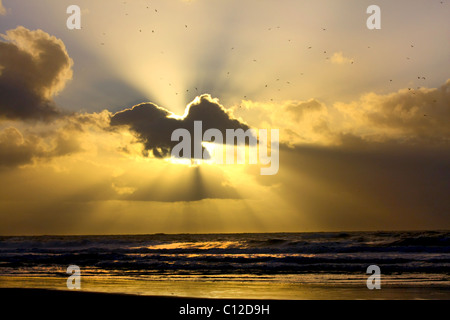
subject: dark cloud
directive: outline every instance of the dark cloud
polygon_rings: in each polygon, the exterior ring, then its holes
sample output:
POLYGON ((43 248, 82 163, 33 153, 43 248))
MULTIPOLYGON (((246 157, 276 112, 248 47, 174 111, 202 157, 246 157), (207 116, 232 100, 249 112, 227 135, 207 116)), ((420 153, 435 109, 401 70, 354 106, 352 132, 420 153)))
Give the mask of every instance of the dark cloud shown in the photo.
POLYGON ((11 127, 4 130, 0 133, 0 167, 8 167, 25 164, 31 162, 34 155, 38 153, 37 146, 38 137, 31 137, 25 140, 20 132, 16 129, 11 127))
POLYGON ((215 128, 221 131, 225 138, 226 129, 241 129, 246 130, 250 128, 247 125, 232 117, 218 102, 214 100, 208 95, 202 95, 187 107, 185 116, 182 118, 175 118, 171 112, 152 103, 144 103, 114 114, 111 119, 111 126, 117 126, 126 125, 137 134, 140 140, 144 145, 146 151, 151 151, 155 157, 161 158, 170 156, 171 150, 179 142, 175 141, 171 141, 171 136, 174 130, 181 128, 187 129, 193 137, 194 133, 194 121, 202 121, 202 126, 203 132, 209 129, 215 128))
POLYGON ((48 120, 58 116, 60 112, 52 100, 53 96, 64 88, 66 81, 72 78, 72 62, 62 41, 40 30, 31 31, 21 26, 8 32, 1 37, 6 41, 0 41, 0 118, 48 120))
POLYGON ((80 150, 78 143, 74 139, 59 132, 53 132, 39 135, 30 133, 24 134, 14 127, 10 127, 0 131, 0 168, 9 168, 32 163, 34 159, 48 159, 73 153, 80 150))

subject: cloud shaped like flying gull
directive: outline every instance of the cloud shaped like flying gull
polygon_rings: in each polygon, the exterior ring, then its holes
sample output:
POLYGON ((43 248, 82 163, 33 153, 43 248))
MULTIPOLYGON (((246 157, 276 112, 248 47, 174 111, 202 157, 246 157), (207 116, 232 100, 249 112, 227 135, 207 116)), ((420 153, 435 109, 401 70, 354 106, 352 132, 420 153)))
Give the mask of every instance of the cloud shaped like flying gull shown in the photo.
POLYGON ((194 136, 194 121, 202 121, 202 127, 203 131, 214 128, 220 130, 225 137, 226 129, 241 129, 246 130, 250 128, 247 125, 234 118, 225 108, 209 95, 205 94, 198 97, 191 103, 187 106, 185 114, 182 118, 176 117, 169 111, 152 103, 143 103, 117 113, 112 116, 110 122, 111 126, 129 126, 131 130, 135 132, 145 147, 146 156, 150 150, 156 158, 170 157, 171 151, 178 142, 170 140, 173 131, 180 128, 188 130, 194 136))
POLYGON ((40 120, 48 120, 60 114, 51 98, 63 88, 68 80, 72 78, 72 69, 73 61, 69 56, 62 41, 40 30, 31 31, 19 25, 16 29, 7 31, 5 35, 0 35, 5 41, 0 41, 0 118, 17 119, 25 120, 29 119, 40 120))

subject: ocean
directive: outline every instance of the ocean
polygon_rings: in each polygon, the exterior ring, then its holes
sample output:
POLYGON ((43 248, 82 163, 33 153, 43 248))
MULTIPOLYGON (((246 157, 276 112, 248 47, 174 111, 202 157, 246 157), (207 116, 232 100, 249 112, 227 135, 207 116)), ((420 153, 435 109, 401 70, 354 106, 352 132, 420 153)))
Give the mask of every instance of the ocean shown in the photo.
POLYGON ((350 232, 230 234, 175 234, 82 236, 0 236, 0 287, 66 289, 67 268, 70 264, 80 266, 82 290, 150 295, 166 295, 208 297, 236 297, 284 299, 323 298, 325 288, 355 288, 366 294, 371 294, 366 285, 368 265, 376 265, 380 268, 382 289, 389 289, 404 293, 431 291, 439 298, 450 298, 450 232, 446 231, 408 232, 350 232), (321 287, 320 293, 314 290, 321 287))

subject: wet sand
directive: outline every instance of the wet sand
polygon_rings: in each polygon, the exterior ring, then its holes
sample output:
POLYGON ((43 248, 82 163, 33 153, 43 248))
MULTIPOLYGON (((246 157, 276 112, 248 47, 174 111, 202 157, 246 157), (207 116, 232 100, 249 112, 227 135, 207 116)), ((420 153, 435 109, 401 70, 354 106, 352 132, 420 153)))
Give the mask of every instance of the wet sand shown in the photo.
MULTIPOLYGON (((149 280, 112 277, 108 278, 100 277, 83 277, 81 283, 81 292, 90 292, 122 294, 127 294, 141 296, 155 296, 189 298, 238 299, 279 300, 369 300, 379 299, 394 300, 415 300, 419 299, 450 300, 450 286, 436 282, 426 285, 384 284, 382 280, 381 290, 369 290, 363 280, 350 284, 322 283, 318 284, 303 283, 248 281, 243 281, 179 280, 149 280)), ((0 288, 35 289, 57 290, 61 292, 68 291, 66 284, 66 278, 56 277, 40 277, 26 276, 22 277, 0 276, 0 288)))

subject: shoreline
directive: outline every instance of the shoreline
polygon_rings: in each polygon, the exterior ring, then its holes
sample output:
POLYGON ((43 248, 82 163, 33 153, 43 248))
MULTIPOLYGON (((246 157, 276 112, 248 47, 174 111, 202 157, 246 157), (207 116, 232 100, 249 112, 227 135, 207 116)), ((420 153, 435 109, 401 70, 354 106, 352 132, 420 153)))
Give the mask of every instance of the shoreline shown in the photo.
POLYGON ((149 290, 138 290, 134 288, 119 287, 83 286, 77 290, 69 290, 63 286, 55 287, 47 286, 33 287, 5 286, 0 288, 1 296, 10 295, 8 293, 33 295, 37 292, 55 297, 69 295, 75 297, 85 298, 89 296, 105 297, 122 297, 142 299, 163 299, 194 300, 198 301, 205 300, 219 301, 230 300, 255 301, 297 301, 320 300, 450 300, 450 287, 446 285, 420 286, 401 285, 389 286, 384 286, 379 290, 370 290, 363 286, 349 285, 304 284, 300 285, 272 284, 224 283, 194 283, 190 282, 176 283, 162 281, 158 283, 159 287, 154 287, 155 283, 148 283, 149 290))

